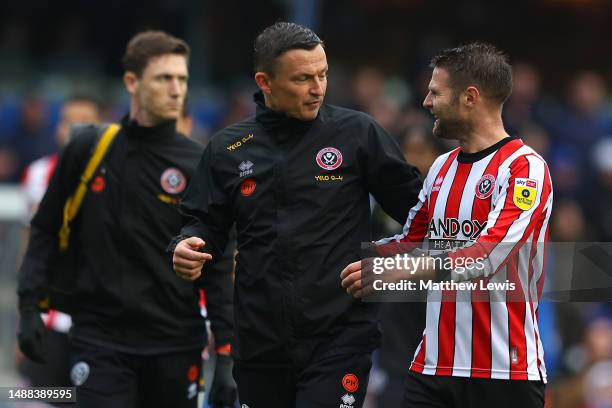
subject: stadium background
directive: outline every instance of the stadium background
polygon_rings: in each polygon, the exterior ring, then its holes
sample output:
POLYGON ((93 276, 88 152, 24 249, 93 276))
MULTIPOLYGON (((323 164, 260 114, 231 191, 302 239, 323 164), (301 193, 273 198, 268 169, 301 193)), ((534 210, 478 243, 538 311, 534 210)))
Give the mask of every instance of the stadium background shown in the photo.
MULTIPOLYGON (((71 0, 52 3, 26 0, 3 5, 0 25, 0 386, 13 385, 16 317, 15 277, 21 249, 20 231, 24 222, 18 185, 23 169, 33 160, 56 150, 54 133, 62 100, 73 93, 91 93, 102 103, 105 120, 117 120, 127 111, 128 100, 121 81, 120 59, 128 39, 140 29, 161 28, 187 40, 192 47, 189 111, 196 124, 193 136, 204 143, 218 129, 253 113, 252 42, 258 32, 280 18, 312 26, 325 41, 330 69, 327 101, 367 111, 398 139, 408 159, 425 173, 436 156, 454 146, 432 139, 430 114, 421 107, 429 78, 428 60, 441 48, 473 40, 490 41, 508 52, 514 67, 514 91, 503 112, 508 132, 520 136, 546 158, 552 171, 555 194, 551 241, 612 241, 612 108, 610 90, 612 83, 612 6, 611 0, 519 0, 500 2, 481 0, 444 1, 408 0, 341 0, 211 1, 135 0, 130 2, 71 0)), ((539 315, 551 382, 549 393, 555 407, 596 407, 594 400, 608 393, 608 406, 612 403, 612 307, 603 303, 545 303, 539 315)), ((378 237, 398 229, 375 210, 378 237)), ((372 383, 383 390, 384 374, 372 383)))

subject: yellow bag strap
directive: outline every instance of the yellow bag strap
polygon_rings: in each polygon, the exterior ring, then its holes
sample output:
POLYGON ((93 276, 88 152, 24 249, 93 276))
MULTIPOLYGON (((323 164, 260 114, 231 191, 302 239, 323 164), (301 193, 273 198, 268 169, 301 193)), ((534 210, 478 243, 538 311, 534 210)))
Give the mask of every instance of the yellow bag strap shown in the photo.
POLYGON ((64 252, 69 248, 70 224, 76 216, 79 210, 87 190, 87 185, 104 157, 109 146, 120 129, 119 124, 110 124, 104 132, 98 142, 93 153, 88 162, 84 171, 81 176, 79 184, 74 193, 67 200, 64 206, 63 217, 63 222, 59 232, 59 248, 60 252, 64 252))

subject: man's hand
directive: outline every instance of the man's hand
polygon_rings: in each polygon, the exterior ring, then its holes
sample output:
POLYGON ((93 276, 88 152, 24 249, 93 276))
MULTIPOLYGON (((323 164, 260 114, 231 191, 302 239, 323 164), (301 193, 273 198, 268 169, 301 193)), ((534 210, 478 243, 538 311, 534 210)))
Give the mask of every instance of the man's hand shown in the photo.
POLYGON ((342 270, 340 275, 342 287, 350 294, 357 298, 361 297, 362 293, 362 261, 357 261, 348 265, 342 270))
POLYGON ((380 275, 377 275, 372 272, 372 258, 361 261, 356 261, 346 266, 341 272, 340 277, 342 281, 341 285, 347 292, 357 298, 362 298, 374 291, 373 286, 374 279, 380 279, 380 275))
POLYGON ((204 247, 205 243, 203 240, 197 237, 191 237, 179 242, 176 246, 173 256, 173 269, 178 276, 186 280, 193 281, 201 276, 204 263, 212 260, 212 255, 206 253, 198 252, 204 247))
POLYGON ((430 258, 419 255, 410 257, 418 260, 418 262, 410 263, 401 262, 398 264, 394 263, 389 267, 385 267, 382 272, 374 273, 373 266, 375 260, 380 258, 371 258, 351 263, 344 268, 340 275, 342 287, 350 294, 357 298, 362 298, 374 292, 374 281, 378 280, 382 283, 395 283, 405 280, 417 281, 418 280, 430 280, 435 279, 436 273, 430 258))
POLYGON ((30 310, 25 310, 20 312, 20 322, 18 334, 18 342, 22 353, 32 360, 39 363, 46 363, 45 352, 46 329, 40 316, 40 312, 34 308, 30 310))
POLYGON ((231 356, 222 354, 216 354, 216 364, 213 381, 208 398, 208 403, 211 408, 234 408, 237 397, 237 386, 232 376, 233 360, 231 356))

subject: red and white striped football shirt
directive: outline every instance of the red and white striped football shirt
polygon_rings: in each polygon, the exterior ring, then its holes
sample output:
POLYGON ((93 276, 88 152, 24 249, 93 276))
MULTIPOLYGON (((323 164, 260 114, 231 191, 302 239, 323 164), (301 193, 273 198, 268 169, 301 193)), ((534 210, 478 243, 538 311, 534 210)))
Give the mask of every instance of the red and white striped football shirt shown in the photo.
POLYGON ((537 309, 544 281, 545 255, 544 245, 548 237, 548 223, 552 208, 552 186, 547 164, 535 151, 515 138, 508 138, 481 152, 467 155, 456 149, 439 157, 431 167, 416 205, 412 208, 402 234, 377 242, 420 242, 429 239, 429 250, 454 241, 466 241, 465 247, 448 253, 449 259, 469 255, 486 255, 488 268, 471 269, 465 274, 452 273, 452 281, 516 282, 511 302, 506 290, 486 291, 478 285, 475 289, 459 290, 429 290, 425 333, 409 369, 423 374, 496 379, 546 380, 543 351, 537 324, 537 309))

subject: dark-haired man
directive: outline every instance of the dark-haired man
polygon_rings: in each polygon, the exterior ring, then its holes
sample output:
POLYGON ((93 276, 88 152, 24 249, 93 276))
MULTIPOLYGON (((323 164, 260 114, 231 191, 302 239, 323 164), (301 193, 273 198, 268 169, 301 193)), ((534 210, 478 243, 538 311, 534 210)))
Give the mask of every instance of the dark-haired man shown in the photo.
MULTIPOLYGON (((432 60, 433 71, 424 105, 436 118, 433 130, 435 137, 459 140, 460 147, 439 157, 430 168, 417 205, 412 208, 402 234, 378 243, 421 243, 427 238, 431 257, 422 259, 416 270, 397 275, 403 279, 444 282, 449 290, 429 290, 425 332, 412 362, 406 384, 405 407, 543 407, 546 372, 537 322, 538 304, 544 280, 545 246, 552 205, 552 186, 547 164, 538 154, 519 139, 506 134, 501 117, 502 106, 512 90, 511 68, 504 54, 489 44, 474 43, 444 51, 432 60), (475 284, 457 289, 447 284, 457 282, 475 284), (435 248, 460 248, 441 252, 435 248)), ((342 270, 343 287, 359 298, 371 290, 368 272, 362 276, 362 262, 355 262, 342 270)))
POLYGON ((236 335, 234 376, 238 384, 241 404, 249 408, 326 407, 334 406, 361 407, 367 386, 372 352, 379 342, 374 305, 357 302, 342 291, 336 275, 347 262, 358 259, 361 242, 370 240, 370 193, 395 220, 405 221, 408 203, 415 204, 421 184, 418 171, 406 163, 395 141, 370 117, 362 113, 324 104, 328 66, 322 42, 314 32, 297 24, 279 22, 265 29, 255 40, 255 80, 260 90, 255 96, 256 116, 226 128, 213 137, 204 154, 181 206, 191 220, 173 242, 175 270, 179 276, 191 280, 210 273, 208 262, 218 259, 225 246, 229 227, 236 222, 238 249, 235 289, 235 319, 236 335))
MULTIPOLYGON (((64 150, 39 209, 33 220, 31 237, 20 275, 18 292, 21 317, 19 340, 22 351, 34 360, 45 361, 44 334, 39 315, 39 302, 50 294, 51 303, 59 300, 59 293, 70 294, 69 303, 73 321, 71 333, 71 379, 76 388, 77 406, 85 407, 196 407, 201 359, 200 353, 206 341, 206 331, 199 307, 198 287, 179 279, 173 274, 165 254, 166 242, 181 228, 182 220, 177 207, 202 151, 200 145, 176 132, 176 120, 181 113, 187 91, 189 46, 183 41, 161 31, 146 31, 136 35, 129 41, 123 60, 125 71, 123 80, 130 97, 130 112, 122 120, 120 129, 85 188, 84 198, 70 227, 69 241, 65 241, 59 232, 65 216, 64 206, 69 197, 73 197, 85 168, 96 148, 101 133, 106 133, 111 127, 88 126, 75 129, 76 135, 64 150), (67 255, 73 262, 73 268, 51 271, 49 266, 56 264, 62 244, 68 243, 67 255), (49 290, 59 286, 61 280, 63 292, 49 290)), ((207 286, 208 308, 218 346, 225 346, 231 338, 231 276, 228 270, 210 274, 203 283, 207 286)), ((225 356, 219 366, 222 372, 215 376, 223 383, 211 388, 228 398, 218 406, 232 405, 233 400, 230 367, 225 356)))

